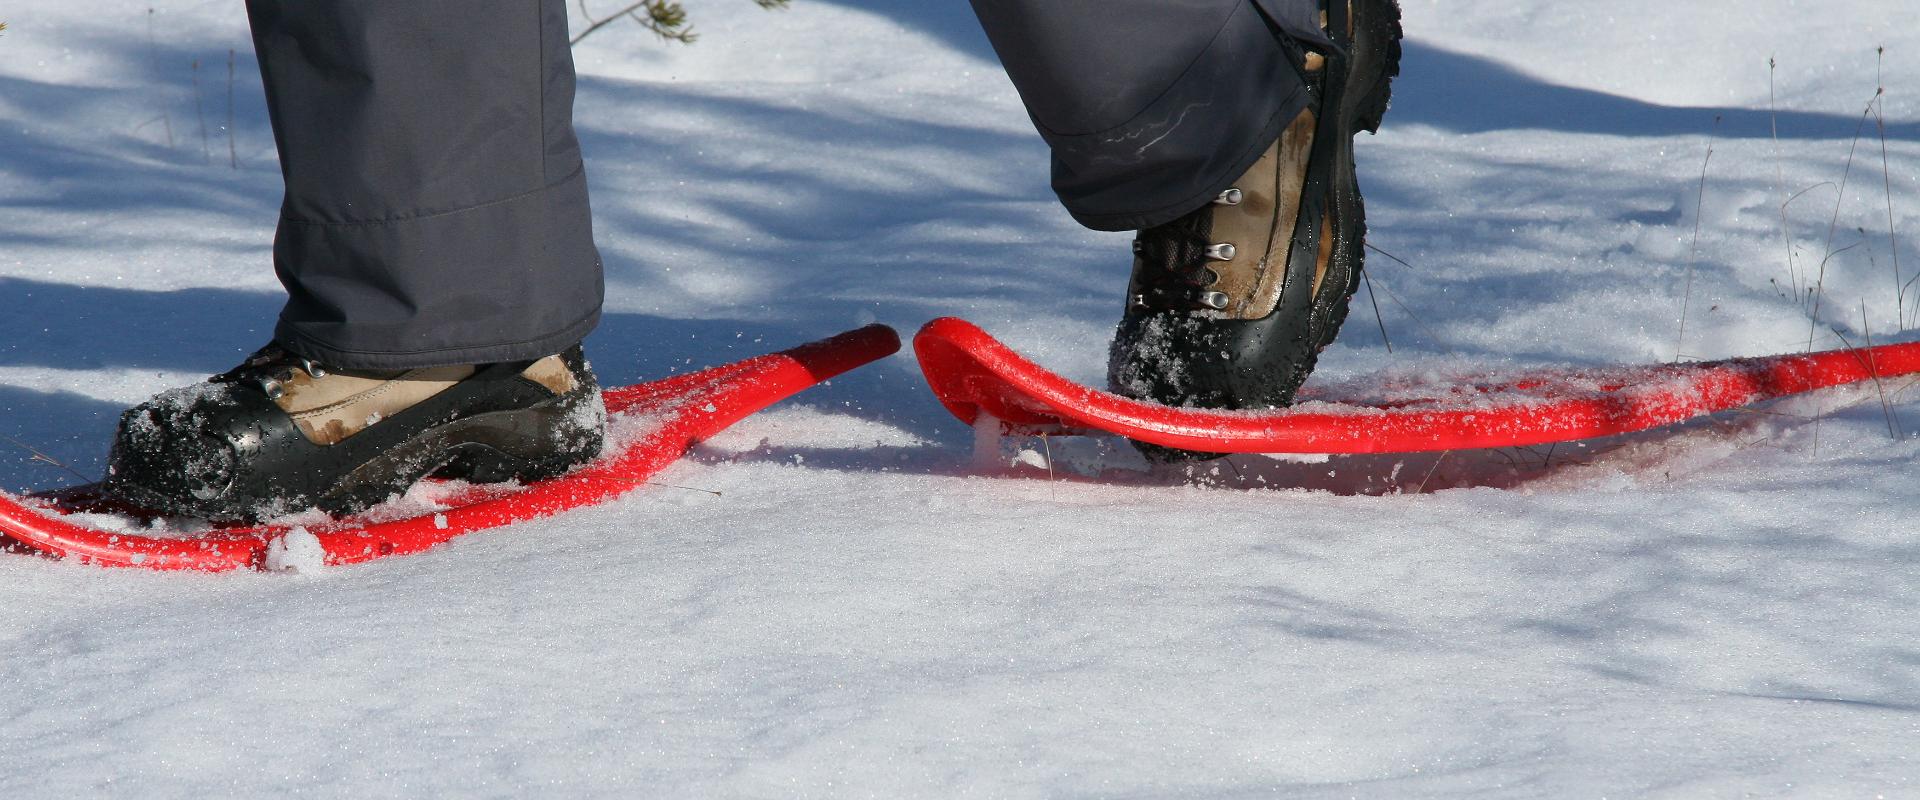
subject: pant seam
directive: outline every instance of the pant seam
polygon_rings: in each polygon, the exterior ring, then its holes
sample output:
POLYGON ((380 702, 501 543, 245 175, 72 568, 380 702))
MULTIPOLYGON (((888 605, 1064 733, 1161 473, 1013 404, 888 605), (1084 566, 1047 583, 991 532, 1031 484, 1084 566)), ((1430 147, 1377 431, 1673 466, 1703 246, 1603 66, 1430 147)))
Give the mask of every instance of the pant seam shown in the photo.
POLYGON ((538 76, 539 113, 540 149, 539 154, 542 176, 547 175, 547 161, 548 157, 547 140, 548 109, 547 104, 548 84, 546 72, 547 64, 547 5, 543 3, 536 3, 532 4, 537 20, 536 28, 539 41, 539 62, 535 66, 534 74, 538 76))
POLYGON ((445 211, 439 211, 369 220, 326 221, 301 219, 285 215, 281 215, 281 223, 308 227, 341 228, 371 227, 388 226, 457 215, 477 210, 518 202, 557 189, 584 174, 584 162, 566 176, 547 185, 509 197, 445 211))

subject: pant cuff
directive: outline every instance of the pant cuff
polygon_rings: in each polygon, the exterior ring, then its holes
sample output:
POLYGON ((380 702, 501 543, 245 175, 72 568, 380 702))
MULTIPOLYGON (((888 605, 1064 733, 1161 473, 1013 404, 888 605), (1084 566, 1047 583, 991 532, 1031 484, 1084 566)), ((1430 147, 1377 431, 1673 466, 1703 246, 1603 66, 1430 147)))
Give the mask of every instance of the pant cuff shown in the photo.
POLYGON ((1311 100, 1299 69, 1304 50, 1295 39, 1249 2, 1236 10, 1199 58, 1162 94, 1128 122, 1109 130, 1074 136, 1046 135, 1053 150, 1053 187, 1072 217, 1089 228, 1113 232, 1161 225, 1201 207, 1243 175, 1311 100))
POLYGON ((282 218, 275 246, 275 263, 290 296, 276 328, 276 337, 291 350, 340 368, 390 369, 530 358, 555 353, 583 337, 598 319, 603 298, 602 269, 593 241, 584 172, 577 170, 559 183, 518 196, 462 209, 407 218, 358 222, 324 223, 282 218))

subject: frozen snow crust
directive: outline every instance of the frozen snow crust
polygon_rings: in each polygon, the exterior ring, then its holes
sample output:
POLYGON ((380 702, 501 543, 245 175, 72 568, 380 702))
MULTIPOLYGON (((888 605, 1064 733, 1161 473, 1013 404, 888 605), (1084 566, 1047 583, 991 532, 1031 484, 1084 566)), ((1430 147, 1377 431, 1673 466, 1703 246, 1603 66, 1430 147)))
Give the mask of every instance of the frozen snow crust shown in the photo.
MULTIPOLYGON (((460 540, 422 555, 313 574, 198 576, 109 572, 25 557, 0 561, 0 797, 421 796, 1904 797, 1920 791, 1920 543, 1914 539, 1917 405, 1906 385, 1829 394, 1589 447, 1322 460, 1239 457, 1185 474, 1154 473, 1113 441, 1010 439, 972 465, 972 433, 950 420, 902 357, 853 373, 732 429, 656 480, 620 503, 460 540)), ((1408 56, 1382 135, 1358 143, 1373 243, 1414 266, 1369 255, 1391 354, 1365 295, 1316 380, 1727 357, 1801 349, 1914 338, 1896 305, 1887 195, 1904 275, 1920 269, 1920 36, 1897 3, 1420 2, 1407 2, 1408 56), (1885 178, 1874 124, 1847 162, 1884 44, 1885 178), (1793 298, 1826 261, 1820 324, 1793 298), (1777 59, 1777 117, 1768 115, 1768 56, 1777 59)), ((609 386, 737 359, 879 319, 907 331, 935 315, 964 315, 1066 376, 1097 382, 1126 276, 1126 236, 1079 231, 1048 196, 1044 152, 962 3, 800 0, 784 14, 704 0, 688 3, 704 39, 676 50, 615 26, 582 44, 579 115, 610 279, 608 320, 588 348, 609 386)), ((279 303, 267 256, 278 178, 239 7, 229 2, 24 2, 0 16, 0 430, 95 478, 120 409, 229 366, 266 338, 279 303), (224 60, 238 49, 233 170, 226 163, 224 60), (196 59, 209 133, 204 157, 195 112, 196 59)), ((6 489, 80 480, 17 451, 0 465, 6 489)), ((281 564, 308 566, 301 542, 288 542, 281 564)))

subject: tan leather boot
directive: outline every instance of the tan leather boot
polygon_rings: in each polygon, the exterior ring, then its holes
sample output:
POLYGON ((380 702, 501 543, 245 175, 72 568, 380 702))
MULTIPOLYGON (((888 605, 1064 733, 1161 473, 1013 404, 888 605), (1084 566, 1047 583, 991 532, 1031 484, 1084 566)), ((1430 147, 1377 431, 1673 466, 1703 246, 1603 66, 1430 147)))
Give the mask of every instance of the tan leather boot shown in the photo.
POLYGON ((1387 106, 1400 54, 1399 9, 1393 0, 1336 0, 1325 22, 1339 50, 1307 53, 1300 66, 1313 98, 1248 171, 1205 206, 1167 224, 1138 232, 1127 304, 1110 359, 1109 381, 1116 392, 1169 405, 1232 409, 1254 409, 1286 406, 1342 323, 1362 269, 1365 219, 1352 156, 1352 137, 1357 130, 1376 130, 1387 106))

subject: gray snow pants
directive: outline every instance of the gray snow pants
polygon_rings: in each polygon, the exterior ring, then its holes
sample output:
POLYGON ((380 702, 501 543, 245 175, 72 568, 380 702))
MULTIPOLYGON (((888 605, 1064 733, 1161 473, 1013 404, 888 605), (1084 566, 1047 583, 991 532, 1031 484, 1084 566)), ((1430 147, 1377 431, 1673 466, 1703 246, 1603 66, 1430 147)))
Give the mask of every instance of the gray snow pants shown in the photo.
MULTIPOLYGON (((527 359, 557 352, 586 335, 599 320, 603 288, 579 146, 571 124, 574 78, 563 0, 246 0, 286 187, 274 249, 275 269, 289 295, 274 335, 290 350, 340 368, 385 369, 527 359)), ((1158 225, 1199 207, 1243 173, 1308 101, 1295 69, 1305 43, 1326 41, 1315 23, 1317 0, 971 0, 1053 158, 1053 186, 1073 218, 1094 229, 1121 230, 1158 225)))

